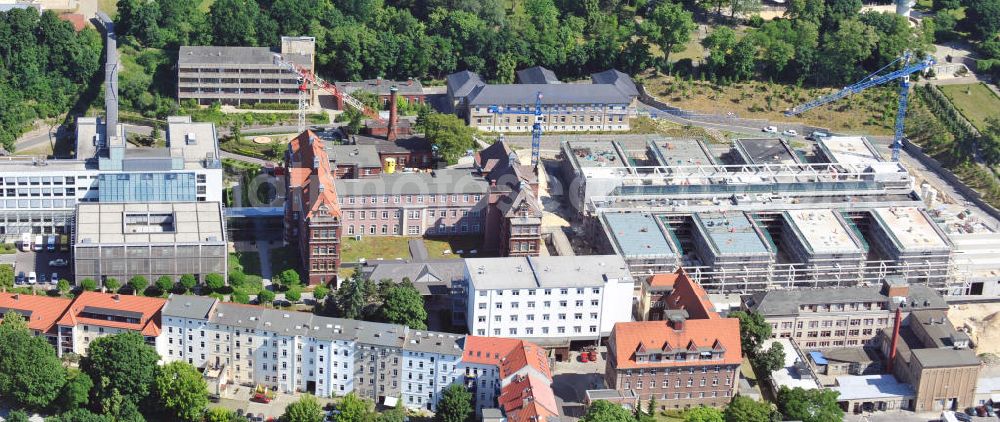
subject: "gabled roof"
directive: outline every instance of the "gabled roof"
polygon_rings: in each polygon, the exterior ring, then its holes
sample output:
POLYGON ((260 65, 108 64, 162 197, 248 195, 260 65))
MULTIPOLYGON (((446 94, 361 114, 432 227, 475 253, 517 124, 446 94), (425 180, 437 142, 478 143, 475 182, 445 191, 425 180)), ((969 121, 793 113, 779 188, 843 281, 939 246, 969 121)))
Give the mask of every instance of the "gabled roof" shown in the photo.
POLYGON ((622 93, 616 86, 605 84, 497 84, 495 85, 484 85, 467 96, 469 105, 489 106, 494 105, 535 105, 538 93, 542 94, 541 105, 572 104, 630 104, 631 98, 627 95, 622 93))
POLYGON ((621 369, 655 367, 672 367, 696 365, 730 365, 739 364, 742 360, 739 320, 735 318, 717 318, 713 319, 691 319, 684 321, 682 330, 675 330, 665 321, 618 322, 611 333, 611 343, 614 348, 614 354, 610 356, 612 368, 621 369), (641 343, 649 350, 651 345, 663 345, 663 350, 683 348, 690 351, 715 350, 725 350, 722 360, 687 360, 681 361, 669 360, 639 363, 635 359, 635 353, 641 343))
POLYGON ((84 292, 74 299, 67 310, 56 324, 63 326, 74 326, 82 324, 115 328, 136 331, 145 336, 157 336, 160 332, 160 313, 166 303, 165 299, 139 296, 94 292, 84 292), (139 321, 135 323, 111 320, 86 316, 84 312, 112 315, 134 315, 139 321))
POLYGON ((477 73, 465 70, 448 75, 446 81, 448 91, 451 92, 454 97, 458 98, 468 96, 471 91, 478 86, 486 85, 477 73))
POLYGON ((499 405, 505 413, 508 422, 544 422, 547 418, 559 416, 558 408, 553 391, 550 386, 550 381, 532 374, 519 377, 509 384, 501 389, 501 394, 498 398, 499 405))
POLYGON ((71 300, 63 298, 7 293, 0 293, 0 321, 6 312, 16 312, 22 315, 27 323, 29 329, 44 333, 54 332, 54 327, 57 321, 69 307, 71 300))
POLYGON ((557 84, 561 83, 552 70, 539 66, 535 66, 517 71, 517 78, 519 83, 524 84, 557 84))
POLYGON ((626 74, 615 69, 611 69, 601 72, 592 74, 591 79, 593 84, 608 84, 613 85, 624 94, 631 97, 637 97, 639 94, 635 84, 631 77, 626 74))
POLYGON ((289 168, 288 172, 289 186, 299 191, 301 195, 301 202, 306 213, 305 218, 310 218, 321 209, 325 209, 329 216, 340 218, 340 210, 333 173, 331 173, 330 162, 323 140, 317 136, 310 130, 306 130, 291 140, 289 144, 289 168))
POLYGON ((527 205, 531 211, 530 217, 542 218, 542 212, 537 205, 537 201, 529 189, 521 188, 511 195, 506 195, 498 200, 497 209, 506 217, 513 217, 515 212, 523 205, 527 205))
POLYGON ((516 373, 532 372, 548 378, 552 376, 547 355, 545 349, 533 343, 521 340, 520 344, 515 347, 501 360, 500 367, 500 374, 502 378, 506 378, 516 373))
POLYGON ((667 298, 667 305, 668 309, 682 309, 688 312, 690 318, 695 319, 716 319, 720 318, 711 302, 707 293, 700 285, 686 275, 683 269, 678 269, 675 273, 676 278, 673 284, 674 288, 667 298))

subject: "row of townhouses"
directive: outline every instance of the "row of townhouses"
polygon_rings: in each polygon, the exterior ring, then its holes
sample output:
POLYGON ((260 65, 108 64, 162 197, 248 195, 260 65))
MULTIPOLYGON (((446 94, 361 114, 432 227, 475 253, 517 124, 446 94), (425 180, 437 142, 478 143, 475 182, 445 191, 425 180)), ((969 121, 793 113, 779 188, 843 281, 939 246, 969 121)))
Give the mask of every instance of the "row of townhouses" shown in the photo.
POLYGON ((477 410, 500 407, 510 420, 531 420, 529 415, 558 415, 554 400, 535 400, 533 394, 552 399, 550 366, 545 349, 521 340, 459 335, 410 329, 406 326, 317 316, 310 314, 222 302, 210 297, 172 295, 167 299, 93 292, 85 292, 73 299, 6 293, 0 293, 1 313, 15 312, 21 314, 34 334, 45 337, 61 355, 72 353, 85 356, 90 343, 101 336, 137 331, 159 354, 163 362, 183 361, 202 369, 218 389, 225 384, 254 386, 263 385, 284 392, 306 391, 322 397, 341 396, 351 392, 383 404, 400 403, 408 408, 434 410, 443 389, 452 384, 463 384, 475 392, 477 410))

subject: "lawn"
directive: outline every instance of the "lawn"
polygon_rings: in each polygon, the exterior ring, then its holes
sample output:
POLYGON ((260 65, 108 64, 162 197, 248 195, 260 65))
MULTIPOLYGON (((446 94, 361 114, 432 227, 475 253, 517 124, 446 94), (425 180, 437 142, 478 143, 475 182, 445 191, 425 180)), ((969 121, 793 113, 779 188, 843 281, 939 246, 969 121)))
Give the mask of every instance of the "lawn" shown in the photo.
POLYGON ((970 121, 978 130, 983 131, 987 128, 987 118, 1000 118, 1000 98, 982 82, 973 84, 947 85, 937 86, 951 101, 964 117, 970 121))
POLYGON ((481 249, 483 240, 482 236, 454 236, 450 237, 437 237, 424 239, 424 243, 428 251, 428 255, 429 259, 455 259, 469 257, 483 257, 488 255, 478 252, 478 249, 481 249), (470 254, 472 250, 477 250, 477 254, 470 254), (443 252, 447 250, 452 251, 448 255, 443 252), (457 254, 456 251, 462 251, 462 254, 457 254))
POLYGON ((106 13, 112 18, 116 17, 117 13, 117 0, 98 0, 98 6, 100 10, 106 13))
POLYGON ((808 124, 840 132, 874 135, 888 135, 892 133, 896 104, 896 90, 891 87, 876 87, 809 111, 797 117, 789 117, 782 114, 786 110, 835 91, 831 88, 801 88, 791 85, 755 81, 723 85, 707 81, 691 80, 647 73, 638 78, 649 93, 663 102, 690 111, 724 115, 731 112, 742 118, 752 118, 808 124))
POLYGON ((409 239, 420 239, 416 237, 394 236, 362 236, 361 240, 357 240, 353 237, 348 237, 342 240, 341 251, 341 260, 345 263, 355 263, 362 259, 369 261, 375 261, 380 258, 384 260, 394 260, 398 258, 406 260, 410 259, 408 244, 409 239))
POLYGON ((261 275, 259 252, 247 251, 237 251, 229 254, 229 271, 238 270, 243 272, 248 275, 261 275))

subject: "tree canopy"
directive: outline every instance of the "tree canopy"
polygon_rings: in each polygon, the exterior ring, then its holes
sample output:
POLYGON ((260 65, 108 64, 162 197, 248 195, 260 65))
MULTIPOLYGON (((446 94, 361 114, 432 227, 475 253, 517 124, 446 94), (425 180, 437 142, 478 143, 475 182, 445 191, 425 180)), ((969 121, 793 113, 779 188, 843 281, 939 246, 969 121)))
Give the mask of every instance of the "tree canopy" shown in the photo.
POLYGON ((118 410, 126 403, 134 405, 147 398, 154 388, 154 382, 159 356, 152 346, 147 345, 140 334, 133 332, 127 332, 96 338, 89 344, 87 356, 82 359, 80 368, 94 380, 94 395, 104 412, 119 415, 118 410))
POLYGON ((474 416, 474 410, 472 404, 472 394, 464 386, 457 384, 451 384, 443 391, 436 410, 435 417, 435 422, 467 422, 474 416))
POLYGON ((159 403, 172 420, 193 421, 200 421, 205 407, 208 402, 208 393, 206 383, 201 374, 196 368, 186 362, 175 361, 158 368, 155 378, 156 396, 159 403))
POLYGON ((729 316, 740 320, 740 327, 742 352, 746 356, 755 356, 759 350, 762 342, 771 336, 771 325, 765 321, 763 316, 757 312, 735 311, 729 314, 729 316))
POLYGON ((707 407, 697 407, 685 411, 683 415, 685 422, 724 422, 723 413, 718 409, 707 407))
POLYGON ((800 420, 804 422, 832 422, 841 421, 844 414, 837 402, 838 392, 833 390, 821 389, 814 389, 806 390, 799 387, 792 389, 782 386, 778 392, 778 409, 785 420, 800 420))
POLYGON ((47 408, 59 395, 65 383, 65 372, 52 346, 42 337, 33 335, 29 330, 21 314, 13 311, 7 311, 0 326, 0 396, 10 400, 16 407, 39 411, 47 408))
POLYGON ((305 394, 298 400, 288 405, 280 419, 283 422, 321 422, 323 419, 323 414, 321 406, 314 396, 309 394, 305 394))
POLYGON ((605 400, 597 400, 591 404, 586 413, 581 419, 581 422, 633 422, 635 419, 631 412, 621 406, 605 400))
POLYGON ((427 328, 426 322, 428 315, 421 294, 410 282, 408 281, 390 287, 382 298, 382 304, 379 310, 379 318, 385 322, 405 325, 413 329, 423 330, 427 328))
POLYGON ((724 413, 726 422, 770 422, 772 411, 771 406, 768 402, 756 401, 746 396, 738 395, 732 401, 726 408, 724 413))

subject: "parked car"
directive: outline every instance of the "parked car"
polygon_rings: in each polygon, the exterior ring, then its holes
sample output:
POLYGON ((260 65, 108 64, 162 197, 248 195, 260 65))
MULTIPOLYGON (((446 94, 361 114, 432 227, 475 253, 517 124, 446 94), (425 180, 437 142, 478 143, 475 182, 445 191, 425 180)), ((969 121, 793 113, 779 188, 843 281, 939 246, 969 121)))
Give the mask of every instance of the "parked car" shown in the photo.
POLYGON ((806 137, 806 139, 811 140, 818 140, 819 138, 826 137, 830 137, 829 133, 824 132, 820 131, 813 131, 811 134, 806 137))
POLYGON ((782 132, 782 134, 786 136, 793 137, 799 136, 796 130, 790 129, 788 129, 782 132))
POLYGON ((38 276, 37 282, 40 284, 44 284, 47 282, 46 275, 45 273, 39 273, 38 276))
POLYGON ((768 133, 778 133, 778 128, 775 126, 764 126, 766 127, 762 128, 762 131, 768 133))
POLYGON ((27 284, 32 285, 36 284, 37 280, 37 276, 35 272, 33 271, 28 273, 27 284))
POLYGON ((15 279, 16 284, 24 284, 26 280, 26 274, 22 271, 20 272, 19 272, 15 279))
POLYGON ((53 272, 51 275, 50 284, 55 285, 57 284, 59 280, 57 272, 53 272))
POLYGON ((49 266, 56 267, 64 267, 68 265, 68 264, 67 260, 63 259, 59 258, 61 259, 50 260, 48 264, 49 266))

